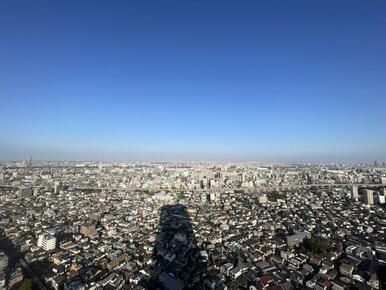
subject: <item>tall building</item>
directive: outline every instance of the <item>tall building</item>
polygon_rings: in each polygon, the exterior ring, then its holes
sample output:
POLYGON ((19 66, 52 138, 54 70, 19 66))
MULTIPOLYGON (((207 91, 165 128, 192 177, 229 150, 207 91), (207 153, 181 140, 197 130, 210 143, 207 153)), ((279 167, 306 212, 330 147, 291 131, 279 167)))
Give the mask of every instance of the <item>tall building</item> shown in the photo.
POLYGON ((8 257, 4 252, 0 251, 0 273, 4 271, 8 264, 8 257))
POLYGON ((0 273, 0 290, 5 290, 6 288, 6 282, 5 273, 1 272, 0 273))
POLYGON ((54 185, 54 194, 58 194, 61 190, 62 186, 62 182, 60 181, 56 181, 54 185))
POLYGON ((56 245, 56 239, 54 236, 45 234, 41 234, 43 235, 39 235, 38 239, 37 246, 44 249, 45 251, 49 251, 55 249, 56 245))
POLYGON ((385 197, 384 192, 378 192, 377 195, 377 203, 382 204, 386 203, 385 202, 385 197))
POLYGON ((207 194, 206 193, 202 193, 200 197, 201 197, 201 201, 202 203, 206 203, 208 200, 207 194))
POLYGON ((369 205, 373 205, 374 203, 374 194, 373 190, 368 189, 364 189, 363 192, 364 193, 363 198, 365 203, 369 205))
POLYGON ((353 186, 352 189, 352 199, 356 200, 357 201, 359 199, 358 188, 357 186, 353 186))
POLYGON ((32 167, 32 157, 33 156, 29 155, 26 162, 26 166, 28 167, 32 167))

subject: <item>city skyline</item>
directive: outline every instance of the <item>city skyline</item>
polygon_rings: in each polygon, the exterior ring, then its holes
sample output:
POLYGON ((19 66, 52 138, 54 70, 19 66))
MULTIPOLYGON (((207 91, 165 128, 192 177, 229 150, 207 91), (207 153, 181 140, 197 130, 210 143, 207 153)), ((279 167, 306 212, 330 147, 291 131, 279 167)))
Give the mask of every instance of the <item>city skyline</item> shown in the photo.
POLYGON ((0 83, 0 160, 25 160, 30 153, 35 160, 153 160, 274 161, 369 162, 386 160, 385 109, 386 101, 386 33, 385 2, 341 1, 275 3, 251 2, 236 3, 231 1, 195 2, 164 1, 160 3, 118 1, 114 3, 68 1, 60 3, 7 1, 0 4, 0 83))

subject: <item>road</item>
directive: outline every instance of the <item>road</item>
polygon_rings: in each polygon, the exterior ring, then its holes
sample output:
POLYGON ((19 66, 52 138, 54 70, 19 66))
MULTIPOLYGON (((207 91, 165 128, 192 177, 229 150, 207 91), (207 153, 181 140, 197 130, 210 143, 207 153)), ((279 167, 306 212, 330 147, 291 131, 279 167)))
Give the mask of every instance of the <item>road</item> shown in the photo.
POLYGON ((48 290, 47 287, 44 286, 41 281, 36 275, 30 267, 28 263, 23 259, 25 258, 21 258, 20 257, 19 262, 22 266, 27 272, 31 277, 33 281, 40 289, 44 290, 48 290))

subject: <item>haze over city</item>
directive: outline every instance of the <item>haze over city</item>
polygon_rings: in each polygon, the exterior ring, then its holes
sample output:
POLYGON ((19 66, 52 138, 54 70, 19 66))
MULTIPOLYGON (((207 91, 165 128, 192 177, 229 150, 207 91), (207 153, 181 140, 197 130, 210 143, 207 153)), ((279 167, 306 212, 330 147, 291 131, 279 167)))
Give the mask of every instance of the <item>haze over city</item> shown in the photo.
POLYGON ((163 1, 116 1, 112 4, 105 1, 1 1, 0 6, 0 159, 23 160, 30 154, 37 160, 196 160, 351 161, 369 162, 386 160, 385 108, 386 102, 386 3, 382 1, 163 1))

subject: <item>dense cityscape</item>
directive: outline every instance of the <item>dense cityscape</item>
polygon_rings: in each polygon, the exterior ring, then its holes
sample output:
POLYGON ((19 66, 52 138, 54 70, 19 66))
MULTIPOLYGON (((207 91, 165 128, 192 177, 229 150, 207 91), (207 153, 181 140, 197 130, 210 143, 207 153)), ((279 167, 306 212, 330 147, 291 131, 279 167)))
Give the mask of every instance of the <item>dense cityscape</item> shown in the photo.
POLYGON ((282 290, 299 289, 333 290, 354 289, 385 289, 386 267, 386 217, 385 213, 386 167, 384 163, 360 164, 324 164, 174 162, 51 162, 33 161, 31 157, 22 162, 2 161, 0 169, 0 289, 252 289, 282 290))

